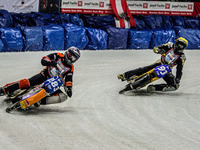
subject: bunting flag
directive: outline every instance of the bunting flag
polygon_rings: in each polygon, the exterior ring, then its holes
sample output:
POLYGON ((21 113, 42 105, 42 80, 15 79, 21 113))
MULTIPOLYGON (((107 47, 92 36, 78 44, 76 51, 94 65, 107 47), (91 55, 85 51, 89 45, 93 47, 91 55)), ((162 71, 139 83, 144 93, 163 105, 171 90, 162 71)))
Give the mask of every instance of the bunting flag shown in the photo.
POLYGON ((129 28, 133 26, 136 27, 136 23, 134 19, 131 14, 127 4, 126 0, 110 0, 111 7, 116 17, 115 22, 116 27, 125 28, 129 28))
POLYGON ((194 2, 194 8, 193 17, 200 17, 200 2, 194 2))

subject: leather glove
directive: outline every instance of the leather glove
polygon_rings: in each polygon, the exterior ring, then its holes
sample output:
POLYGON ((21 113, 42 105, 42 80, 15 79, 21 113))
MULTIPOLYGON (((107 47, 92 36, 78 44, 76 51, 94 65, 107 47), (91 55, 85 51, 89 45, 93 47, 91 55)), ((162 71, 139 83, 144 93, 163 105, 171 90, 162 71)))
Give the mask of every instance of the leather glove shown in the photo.
POLYGON ((64 87, 66 94, 67 92, 67 94, 71 99, 72 93, 72 87, 71 86, 67 86, 67 88, 65 85, 65 89, 64 87))
POLYGON ((164 54, 165 52, 165 50, 163 49, 158 48, 160 47, 154 47, 153 50, 154 53, 159 54, 164 54))
POLYGON ((158 48, 159 47, 154 47, 153 50, 154 53, 159 53, 158 48))
POLYGON ((57 67, 57 62, 55 60, 51 60, 50 65, 50 66, 55 67, 57 67))

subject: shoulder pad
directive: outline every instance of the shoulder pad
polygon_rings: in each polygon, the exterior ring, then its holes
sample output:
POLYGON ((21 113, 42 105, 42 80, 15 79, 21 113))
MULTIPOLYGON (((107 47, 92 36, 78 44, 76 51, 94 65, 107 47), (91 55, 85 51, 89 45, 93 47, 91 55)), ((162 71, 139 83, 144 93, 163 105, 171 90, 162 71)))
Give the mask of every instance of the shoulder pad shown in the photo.
POLYGON ((64 58, 64 54, 60 53, 57 53, 57 56, 62 57, 64 58))
POLYGON ((72 73, 74 70, 74 66, 75 65, 71 64, 72 70, 71 68, 72 73))

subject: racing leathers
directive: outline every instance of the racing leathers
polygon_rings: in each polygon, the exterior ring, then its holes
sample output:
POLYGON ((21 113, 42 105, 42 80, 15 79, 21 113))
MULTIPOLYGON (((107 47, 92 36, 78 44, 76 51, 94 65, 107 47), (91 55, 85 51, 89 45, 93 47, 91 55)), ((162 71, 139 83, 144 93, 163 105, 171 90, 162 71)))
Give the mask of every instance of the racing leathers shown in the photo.
POLYGON ((73 74, 74 68, 73 64, 67 64, 64 57, 64 54, 60 53, 53 53, 43 57, 41 60, 41 64, 44 66, 46 66, 41 72, 35 75, 28 79, 23 79, 19 81, 7 84, 4 86, 3 87, 4 93, 8 95, 12 95, 14 91, 18 90, 19 89, 27 89, 31 87, 36 86, 41 84, 49 78, 54 76, 52 69, 55 67, 57 67, 60 71, 61 72, 65 82, 64 89, 67 94, 68 95, 64 94, 60 89, 41 100, 41 104, 46 104, 57 103, 65 101, 67 99, 67 95, 70 97, 72 96, 72 89, 73 83, 72 85, 73 79, 73 74))
POLYGON ((153 85, 155 91, 171 91, 176 90, 179 88, 179 84, 182 76, 182 72, 184 63, 186 61, 186 57, 184 53, 176 53, 176 50, 174 49, 174 45, 172 42, 168 42, 168 43, 157 46, 153 48, 154 53, 160 54, 162 55, 160 59, 155 62, 155 63, 148 66, 142 67, 132 70, 128 71, 123 74, 122 73, 123 78, 120 78, 118 75, 118 78, 126 80, 128 80, 132 77, 136 75, 137 76, 147 72, 148 71, 162 64, 168 64, 171 68, 172 69, 175 65, 176 67, 176 76, 173 75, 172 72, 170 72, 165 76, 163 78, 166 82, 166 84, 161 84, 153 85))

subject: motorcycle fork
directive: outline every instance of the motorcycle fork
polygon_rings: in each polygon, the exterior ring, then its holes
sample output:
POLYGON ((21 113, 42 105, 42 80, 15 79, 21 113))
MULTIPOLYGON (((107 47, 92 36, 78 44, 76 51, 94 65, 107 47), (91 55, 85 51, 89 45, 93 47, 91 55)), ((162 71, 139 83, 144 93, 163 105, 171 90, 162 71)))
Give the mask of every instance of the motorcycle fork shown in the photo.
POLYGON ((133 83, 130 85, 132 89, 137 89, 135 88, 139 87, 140 81, 142 80, 146 80, 146 82, 145 82, 141 85, 140 85, 140 89, 141 88, 154 81, 158 79, 158 78, 155 73, 153 68, 152 70, 151 68, 151 70, 139 76, 136 76, 134 80, 133 79, 133 83))
POLYGON ((149 71, 143 74, 142 76, 146 74, 148 74, 151 78, 151 82, 152 82, 158 79, 159 78, 155 75, 154 68, 149 71))

